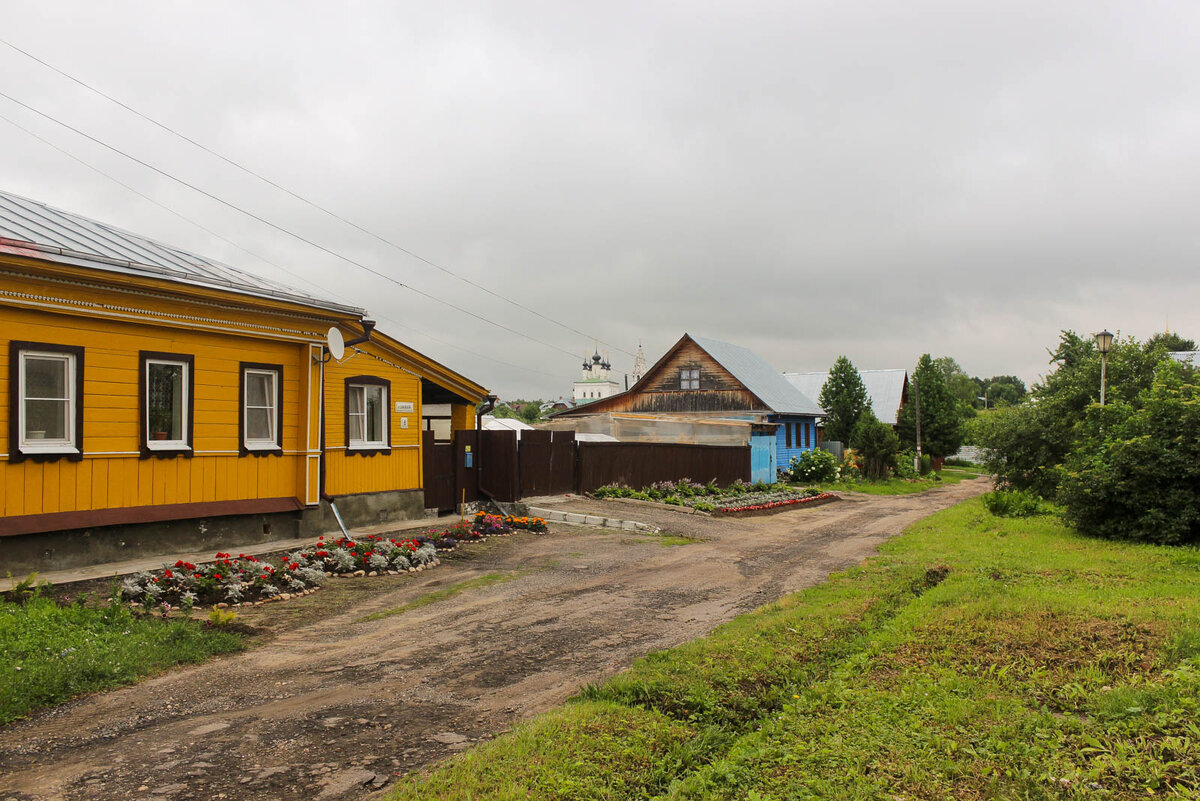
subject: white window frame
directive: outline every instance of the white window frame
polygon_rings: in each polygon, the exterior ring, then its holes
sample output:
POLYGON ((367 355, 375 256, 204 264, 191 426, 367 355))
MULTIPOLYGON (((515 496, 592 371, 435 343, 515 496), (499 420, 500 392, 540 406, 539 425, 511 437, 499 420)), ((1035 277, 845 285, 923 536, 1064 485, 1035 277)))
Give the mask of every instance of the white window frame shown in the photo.
POLYGON ((378 449, 390 447, 388 440, 389 426, 388 414, 389 404, 389 386, 381 384, 367 383, 358 384, 352 383, 347 386, 349 391, 346 399, 347 407, 346 413, 348 427, 350 417, 361 415, 363 421, 362 430, 364 439, 358 440, 352 438, 348 429, 347 434, 348 448, 353 449, 378 449), (381 436, 380 440, 365 440, 368 429, 366 415, 367 415, 366 390, 371 387, 380 389, 381 395, 379 429, 381 436), (350 399, 349 393, 362 392, 362 413, 352 412, 349 407, 350 399))
POLYGON ((277 369, 245 367, 243 371, 241 407, 243 439, 243 446, 250 451, 276 450, 280 448, 279 428, 280 420, 279 383, 281 379, 280 373, 277 369), (249 402, 249 378, 252 374, 270 376, 271 384, 268 396, 269 406, 252 406, 249 402), (271 430, 269 438, 251 438, 249 434, 250 428, 247 413, 252 409, 270 409, 271 430))
POLYGON ((148 450, 191 450, 188 440, 190 418, 189 397, 190 399, 191 367, 190 362, 161 358, 145 358, 144 411, 145 426, 144 439, 148 450), (180 439, 157 440, 152 439, 150 412, 150 379, 151 365, 181 366, 183 378, 181 385, 182 407, 180 439))
POLYGON ((26 350, 18 350, 18 428, 20 437, 19 448, 23 454, 76 454, 80 452, 78 447, 76 425, 78 405, 81 399, 76 397, 77 373, 78 366, 75 354, 66 352, 30 349, 26 350), (67 413, 66 418, 66 438, 48 440, 29 438, 26 423, 26 400, 47 400, 62 401, 62 398, 27 398, 26 393, 26 360, 30 357, 62 362, 67 365, 66 388, 67 413))

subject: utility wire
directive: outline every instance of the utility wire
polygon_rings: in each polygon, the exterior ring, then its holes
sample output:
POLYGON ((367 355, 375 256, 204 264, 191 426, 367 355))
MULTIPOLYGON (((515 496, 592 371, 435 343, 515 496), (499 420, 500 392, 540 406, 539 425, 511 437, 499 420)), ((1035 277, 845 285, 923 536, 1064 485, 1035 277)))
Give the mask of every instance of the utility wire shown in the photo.
MULTIPOLYGON (((305 283, 319 291, 354 305, 353 301, 225 237, 191 218, 177 211, 70 152, 1 113, 0 119, 42 143, 136 195, 204 232, 276 269, 305 283)), ((387 323, 388 327, 402 328, 447 346, 475 356, 486 362, 499 364, 535 374, 561 378, 557 374, 518 365, 485 355, 385 317, 380 317, 380 321, 387 323)))
POLYGON ((140 165, 286 235, 294 238, 340 260, 364 270, 434 302, 480 320, 492 326, 576 358, 577 354, 563 348, 482 316, 409 285, 387 274, 320 244, 243 208, 145 161, 127 153, 0 90, 0 96, 40 116, 140 165))
MULTIPOLYGON (((67 72, 0 37, 1 43, 82 87, 110 101, 147 122, 184 141, 235 168, 269 185, 277 190, 346 225, 421 262, 482 291, 496 298, 587 339, 597 339, 568 324, 555 319, 440 265, 361 225, 309 199, 244 165, 216 151, 67 72)), ((612 348, 630 356, 634 354, 618 346, 604 342, 612 348)))

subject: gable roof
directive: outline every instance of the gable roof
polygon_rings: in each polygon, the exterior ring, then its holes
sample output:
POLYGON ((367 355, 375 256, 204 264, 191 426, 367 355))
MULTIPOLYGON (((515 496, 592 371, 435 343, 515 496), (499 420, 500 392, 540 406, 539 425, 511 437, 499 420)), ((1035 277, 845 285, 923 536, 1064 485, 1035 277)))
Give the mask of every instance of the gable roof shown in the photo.
POLYGON ((824 412, 815 401, 794 386, 756 353, 744 347, 713 339, 686 335, 699 346, 775 413, 801 415, 823 416, 824 412))
POLYGON ((9 253, 115 273, 154 278, 300 304, 306 306, 359 316, 365 314, 363 309, 311 296, 290 287, 139 235, 17 195, 0 191, 0 253, 9 253))
MULTIPOLYGON (((872 411, 879 420, 891 424, 896 422, 904 396, 904 391, 907 381, 907 371, 903 369, 858 370, 871 401, 872 411)), ((828 372, 795 372, 783 374, 787 381, 810 397, 818 398, 821 390, 828 378, 828 372)))

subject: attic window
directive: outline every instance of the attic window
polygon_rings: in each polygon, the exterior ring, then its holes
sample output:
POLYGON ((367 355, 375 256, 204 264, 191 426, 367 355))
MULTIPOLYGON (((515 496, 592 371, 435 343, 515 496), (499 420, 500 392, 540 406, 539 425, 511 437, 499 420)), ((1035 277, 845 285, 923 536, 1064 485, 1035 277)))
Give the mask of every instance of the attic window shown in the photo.
POLYGON ((700 389, 700 370, 697 368, 685 368, 680 370, 680 389, 685 390, 693 389, 696 390, 700 389))

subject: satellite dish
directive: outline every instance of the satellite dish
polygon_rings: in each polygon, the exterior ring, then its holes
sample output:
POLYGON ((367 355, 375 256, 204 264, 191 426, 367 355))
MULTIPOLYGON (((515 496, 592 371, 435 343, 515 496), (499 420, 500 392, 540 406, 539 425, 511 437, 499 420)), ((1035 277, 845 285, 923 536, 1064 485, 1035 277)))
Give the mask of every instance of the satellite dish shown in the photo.
POLYGON ((340 330, 335 326, 328 329, 326 347, 333 359, 338 360, 342 359, 345 351, 344 340, 340 330))

